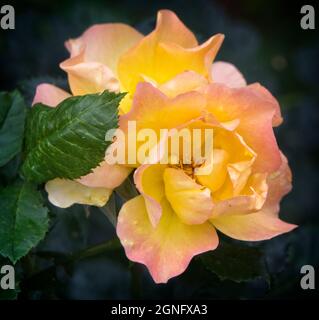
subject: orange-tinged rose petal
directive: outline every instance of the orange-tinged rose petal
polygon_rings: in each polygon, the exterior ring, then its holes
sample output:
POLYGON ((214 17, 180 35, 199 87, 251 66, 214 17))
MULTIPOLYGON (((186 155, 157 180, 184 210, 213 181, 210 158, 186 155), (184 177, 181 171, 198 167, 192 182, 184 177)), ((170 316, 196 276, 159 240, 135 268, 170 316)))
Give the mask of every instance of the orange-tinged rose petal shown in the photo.
POLYGON ((291 189, 291 173, 285 157, 281 153, 282 160, 283 160, 279 170, 274 173, 269 175, 267 180, 268 188, 268 192, 266 200, 260 211, 244 215, 223 215, 215 219, 211 219, 212 223, 218 230, 235 239, 247 241, 254 241, 265 240, 290 231, 296 228, 296 225, 284 222, 278 218, 279 206, 279 202, 285 194, 287 194, 291 189))
POLYGON ((213 203, 210 190, 198 184, 190 177, 185 174, 182 169, 166 168, 164 174, 165 195, 173 209, 182 222, 189 224, 201 224, 208 220, 212 216, 213 208, 213 203))
POLYGON ((268 100, 268 103, 272 105, 275 110, 275 112, 272 123, 275 127, 280 125, 281 124, 283 120, 281 114, 280 106, 278 102, 272 94, 264 87, 258 83, 255 83, 248 86, 255 91, 257 95, 257 91, 261 97, 266 100, 268 100))
POLYGON ((118 92, 120 87, 119 88, 119 83, 112 71, 106 66, 101 63, 95 62, 84 62, 74 63, 73 58, 72 58, 67 61, 61 64, 61 68, 68 73, 68 78, 71 90, 74 95, 83 95, 91 93, 98 93, 107 90, 114 92, 118 92))
POLYGON ((263 208, 263 211, 275 216, 277 216, 279 211, 279 204, 282 198, 291 191, 292 187, 292 175, 286 158, 281 152, 282 163, 279 169, 275 172, 269 175, 267 181, 269 190, 266 202, 263 208))
POLYGON ((153 278, 156 283, 166 283, 169 279, 182 273, 187 267, 193 256, 216 248, 218 244, 218 239, 217 234, 214 228, 211 224, 207 223, 200 225, 189 225, 182 223, 173 211, 167 202, 163 202, 163 213, 160 221, 155 229, 150 223, 144 200, 141 195, 123 204, 118 219, 117 232, 128 258, 133 261, 145 264, 149 270, 153 278))
MULTIPOLYGON (((156 142, 153 147, 155 148, 157 144, 165 143, 165 132, 159 131, 162 129, 172 129, 183 125, 188 122, 200 117, 205 107, 205 98, 201 93, 193 91, 182 94, 174 98, 169 98, 163 94, 160 90, 152 86, 151 84, 145 82, 139 84, 135 94, 132 108, 129 112, 121 116, 119 121, 121 130, 126 134, 128 140, 128 128, 130 121, 136 121, 136 131, 138 136, 141 129, 151 129, 155 131, 157 135, 156 142)), ((145 141, 136 141, 137 148, 135 148, 135 144, 126 143, 126 155, 133 154, 145 141)))
POLYGON ((168 129, 175 128, 185 123, 201 116, 206 104, 205 97, 200 93, 193 91, 182 94, 172 99, 169 98, 151 84, 145 82, 138 84, 131 110, 126 114, 120 117, 120 127, 122 130, 126 130, 128 121, 135 120, 137 121, 137 128, 148 128, 156 130, 163 128, 168 129))
POLYGON ((217 83, 221 83, 234 88, 239 87, 243 87, 247 85, 246 81, 243 76, 240 72, 235 66, 231 64, 226 62, 218 61, 219 62, 214 62, 212 65, 212 78, 213 82, 217 83))
POLYGON ((198 45, 196 38, 194 35, 184 24, 177 16, 175 13, 169 10, 159 10, 157 17, 157 21, 155 30, 151 34, 155 37, 158 42, 169 42, 178 44, 185 48, 190 48, 194 47, 198 45))
POLYGON ((228 236, 238 240, 249 241, 258 241, 270 239, 274 237, 291 231, 297 227, 297 226, 283 221, 278 218, 265 213, 262 210, 259 212, 243 215, 237 215, 223 216, 214 220, 212 223, 217 229, 228 236))
POLYGON ((162 211, 161 203, 165 195, 164 183, 163 179, 163 175, 166 165, 154 164, 156 165, 143 165, 136 169, 134 176, 134 181, 138 190, 144 197, 147 210, 151 224, 155 227, 158 223, 161 217, 162 211))
POLYGON ((85 176, 84 176, 77 180, 80 183, 89 187, 100 187, 113 189, 117 187, 125 180, 132 170, 132 169, 124 166, 118 165, 109 165, 107 162, 103 161, 99 166, 93 169, 93 172, 85 176))
POLYGON ((137 43, 143 37, 140 33, 131 27, 127 25, 119 23, 109 24, 94 25, 84 32, 82 36, 76 39, 72 39, 66 42, 66 46, 70 53, 70 58, 61 63, 60 67, 68 73, 70 86, 73 94, 78 95, 89 93, 93 93, 102 91, 106 89, 113 91, 119 91, 119 84, 117 80, 117 65, 119 57, 126 51, 137 43))
POLYGON ((67 98, 71 96, 69 93, 53 85, 45 83, 44 83, 37 86, 35 95, 32 104, 33 105, 37 103, 42 103, 48 106, 53 107, 57 106, 58 104, 67 98))
POLYGON ((268 186, 266 182, 267 174, 252 174, 247 180, 247 182, 240 194, 234 194, 234 189, 231 182, 226 183, 219 191, 213 194, 213 199, 215 202, 211 221, 214 222, 214 219, 222 216, 235 215, 249 214, 256 211, 260 210, 263 206, 265 202, 267 195, 268 190, 268 186))
POLYGON ((207 87, 208 101, 208 109, 220 122, 228 121, 239 118, 240 122, 236 130, 242 137, 249 147, 255 151, 257 156, 255 161, 253 167, 256 172, 272 172, 276 170, 280 167, 281 161, 279 150, 273 131, 272 124, 274 118, 278 111, 278 104, 265 93, 266 89, 257 89, 254 85, 241 88, 230 88, 224 85, 218 84, 212 84, 207 87))

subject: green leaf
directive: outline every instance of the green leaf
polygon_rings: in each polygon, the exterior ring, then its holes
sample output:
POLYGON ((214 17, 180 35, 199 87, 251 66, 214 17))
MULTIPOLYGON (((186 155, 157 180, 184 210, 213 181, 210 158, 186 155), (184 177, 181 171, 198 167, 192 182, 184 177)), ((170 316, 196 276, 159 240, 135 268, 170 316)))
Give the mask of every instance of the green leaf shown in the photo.
POLYGON ((0 169, 0 186, 6 186, 14 182, 17 178, 19 174, 19 170, 21 165, 21 153, 17 155, 2 167, 0 169))
POLYGON ((0 167, 4 165, 12 159, 15 155, 19 153, 22 147, 24 128, 26 113, 26 108, 23 97, 21 95, 18 91, 14 91, 10 93, 6 92, 0 92, 0 167))
POLYGON ((43 238, 48 228, 48 210, 43 205, 42 199, 41 195, 34 185, 27 182, 25 183, 19 181, 14 184, 0 190, 0 253, 5 257, 7 257, 14 263, 22 257, 43 238))
POLYGON ((228 279, 237 282, 252 280, 258 278, 266 278, 268 281, 268 276, 266 267, 262 252, 259 248, 240 245, 236 243, 230 243, 222 242, 216 250, 201 255, 200 257, 206 268, 218 276, 222 280, 228 279))
POLYGON ((110 129, 117 128, 118 124, 118 105, 125 94, 116 94, 105 91, 101 94, 93 94, 82 96, 77 96, 69 98, 60 103, 56 108, 51 108, 42 104, 38 104, 33 107, 27 120, 26 137, 26 151, 25 160, 22 169, 23 174, 28 179, 40 183, 59 177, 60 178, 76 179, 91 172, 104 158, 106 150, 110 142, 105 140, 105 134, 110 129))

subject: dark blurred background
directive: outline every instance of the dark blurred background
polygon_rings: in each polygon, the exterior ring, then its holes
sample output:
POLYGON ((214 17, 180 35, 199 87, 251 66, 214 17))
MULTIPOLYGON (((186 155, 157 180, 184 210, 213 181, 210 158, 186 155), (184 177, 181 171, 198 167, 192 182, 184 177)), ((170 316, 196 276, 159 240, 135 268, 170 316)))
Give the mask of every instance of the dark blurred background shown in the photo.
MULTIPOLYGON (((313 4, 319 18, 319 1, 298 2, 271 0, 211 1, 207 0, 185 1, 180 0, 162 1, 118 1, 94 0, 60 1, 7 1, 1 4, 12 4, 16 11, 16 30, 0 31, 0 90, 11 90, 18 87, 30 103, 37 84, 45 81, 67 88, 66 76, 58 66, 68 55, 63 42, 71 37, 77 37, 91 24, 107 22, 122 22, 130 24, 145 34, 153 30, 157 10, 164 8, 173 10, 197 36, 200 43, 216 32, 224 33, 226 38, 216 60, 230 61, 239 68, 249 82, 259 82, 268 88, 280 102, 285 122, 276 131, 280 147, 288 157, 293 174, 293 191, 282 201, 281 216, 284 220, 301 225, 295 231, 263 243, 268 268, 271 275, 270 284, 261 279, 239 283, 228 280, 222 280, 202 266, 197 259, 193 260, 187 272, 163 285, 155 285, 143 267, 129 264, 121 248, 108 253, 83 259, 72 264, 72 270, 66 270, 55 263, 46 275, 23 283, 19 297, 35 299, 51 298, 58 299, 177 298, 280 298, 313 298, 319 294, 319 282, 315 291, 304 291, 300 289, 300 266, 307 264, 314 265, 319 278, 319 216, 317 199, 319 190, 318 154, 319 102, 319 44, 318 30, 302 30, 300 26, 300 7, 305 4, 313 4)), ((84 207, 74 206, 65 213, 51 207, 53 221, 50 233, 40 246, 43 251, 51 251, 57 254, 73 253, 114 237, 114 229, 102 213, 94 209, 87 220, 84 207)), ((27 268, 36 262, 23 261, 27 268)), ((43 260, 39 265, 51 264, 43 260)))

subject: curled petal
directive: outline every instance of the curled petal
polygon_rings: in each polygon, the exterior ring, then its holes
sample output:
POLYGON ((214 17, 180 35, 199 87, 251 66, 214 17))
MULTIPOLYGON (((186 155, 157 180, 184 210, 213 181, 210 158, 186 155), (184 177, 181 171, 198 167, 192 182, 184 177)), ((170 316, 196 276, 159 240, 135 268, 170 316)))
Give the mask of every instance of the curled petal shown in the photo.
POLYGON ((72 58, 79 56, 83 51, 83 60, 87 62, 99 62, 109 67, 115 75, 119 57, 126 51, 133 46, 140 40, 142 39, 143 35, 133 28, 128 25, 117 23, 109 23, 107 24, 98 24, 91 27, 84 32, 83 35, 78 38, 67 41, 66 46, 69 51, 72 58))
MULTIPOLYGON (((214 199, 218 198, 222 195, 228 194, 228 197, 225 199, 217 199, 214 207, 211 221, 214 223, 214 219, 220 217, 224 216, 237 215, 250 214, 257 211, 261 209, 265 203, 268 191, 267 178, 267 174, 252 174, 247 181, 247 182, 240 195, 233 195, 234 190, 230 187, 231 191, 226 190, 222 189, 217 193, 214 194, 214 199)), ((228 189, 232 183, 229 182, 224 188, 228 189)))
POLYGON ((235 66, 231 64, 226 62, 219 61, 212 64, 212 76, 213 82, 217 83, 221 83, 234 88, 239 87, 243 87, 247 85, 246 81, 243 76, 240 72, 235 66))
POLYGON ((35 95, 32 104, 33 105, 37 103, 42 103, 48 106, 54 107, 67 98, 71 96, 69 93, 53 85, 45 83, 44 83, 37 86, 35 95))
POLYGON ((220 231, 228 236, 238 240, 249 241, 258 241, 270 239, 274 237, 291 231, 297 227, 297 226, 283 221, 278 218, 265 213, 262 210, 258 212, 245 215, 239 215, 223 216, 213 220, 212 222, 215 227, 220 231))
POLYGON ((139 32, 127 25, 118 23, 95 25, 86 30, 81 37, 67 41, 66 46, 70 53, 70 58, 61 63, 60 67, 68 73, 71 90, 74 95, 98 92, 107 89, 114 91, 119 91, 119 84, 117 80, 117 64, 120 56, 126 51, 137 43, 143 37, 139 32))
POLYGON ((174 211, 181 220, 183 222, 187 224, 201 224, 208 220, 212 216, 213 208, 213 203, 210 190, 198 184, 190 177, 185 174, 182 170, 171 168, 166 168, 164 172, 165 195, 174 211))
POLYGON ((227 172, 227 162, 229 157, 228 153, 224 150, 220 149, 214 149, 213 152, 213 166, 210 174, 204 175, 200 175, 196 176, 197 179, 202 185, 207 187, 213 192, 217 191, 224 183, 226 178, 227 172))
POLYGON ((227 165, 228 174, 233 188, 233 195, 235 196, 239 195, 245 186, 251 174, 251 166, 253 162, 254 161, 241 161, 243 162, 232 163, 227 165))
POLYGON ((265 240, 290 231, 296 228, 296 225, 284 222, 278 218, 279 207, 279 203, 283 196, 291 190, 291 173, 285 157, 281 153, 282 163, 279 170, 268 176, 267 182, 268 184, 268 191, 267 198, 261 209, 257 212, 244 215, 224 215, 211 220, 213 224, 218 230, 235 239, 247 241, 254 241, 265 240))
POLYGON ((84 95, 90 93, 98 93, 107 90, 114 92, 119 92, 119 83, 111 70, 106 66, 101 63, 95 62, 86 62, 74 63, 73 58, 72 58, 65 62, 60 65, 62 69, 68 73, 68 77, 71 90, 74 95, 84 95))
POLYGON ((117 229, 117 233, 125 250, 127 257, 133 261, 145 264, 149 270, 153 278, 156 283, 166 283, 169 279, 178 275, 185 271, 193 256, 216 248, 218 244, 218 239, 217 234, 214 228, 211 224, 207 223, 200 225, 189 225, 182 223, 173 211, 167 202, 163 202, 163 214, 159 223, 155 229, 152 225, 149 220, 143 197, 139 196, 124 204, 119 214, 117 229))
POLYGON ((48 181, 45 186, 45 188, 48 194, 49 201, 57 207, 66 208, 76 203, 80 204, 84 204, 96 206, 101 207, 105 205, 109 198, 112 192, 112 189, 102 188, 93 188, 85 186, 75 181, 56 178, 56 179, 48 181))

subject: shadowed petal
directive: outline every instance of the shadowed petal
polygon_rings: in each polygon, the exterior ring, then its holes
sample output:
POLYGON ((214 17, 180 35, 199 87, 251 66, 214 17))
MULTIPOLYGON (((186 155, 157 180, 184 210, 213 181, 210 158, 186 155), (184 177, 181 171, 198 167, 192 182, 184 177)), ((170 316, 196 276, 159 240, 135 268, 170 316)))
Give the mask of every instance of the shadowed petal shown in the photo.
POLYGON ((46 183, 45 188, 48 193, 48 197, 50 202, 56 206, 63 208, 67 208, 76 203, 80 204, 84 204, 96 206, 101 207, 105 205, 109 198, 112 192, 112 189, 102 188, 93 188, 85 186, 77 182, 70 180, 58 179, 51 180, 46 183))
POLYGON ((33 105, 37 103, 42 103, 48 106, 53 107, 57 106, 58 104, 67 98, 71 96, 69 93, 53 85, 45 83, 44 83, 37 86, 35 95, 32 104, 33 105))

